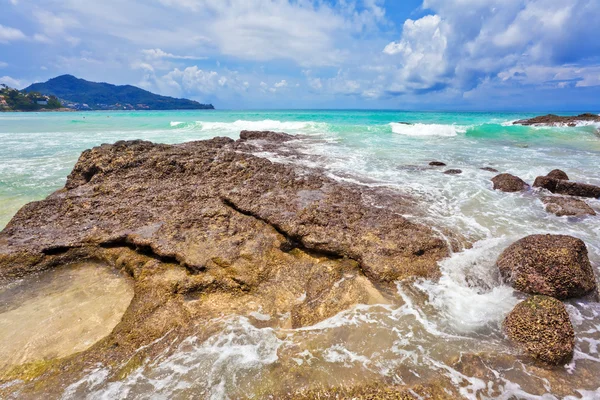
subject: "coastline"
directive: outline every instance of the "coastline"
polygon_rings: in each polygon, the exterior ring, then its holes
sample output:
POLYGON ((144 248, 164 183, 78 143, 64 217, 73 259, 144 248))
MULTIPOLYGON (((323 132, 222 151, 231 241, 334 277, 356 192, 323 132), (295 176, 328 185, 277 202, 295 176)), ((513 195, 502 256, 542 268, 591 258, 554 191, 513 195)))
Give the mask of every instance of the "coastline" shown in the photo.
MULTIPOLYGON (((413 388, 415 372, 432 393, 460 393, 449 372, 458 371, 468 380, 480 380, 498 391, 509 380, 531 395, 540 394, 539 379, 545 379, 555 396, 568 396, 574 388, 591 391, 589 375, 597 372, 595 363, 574 360, 566 383, 562 365, 551 371, 536 366, 505 338, 501 322, 525 296, 498 277, 497 258, 520 239, 533 234, 573 232, 587 244, 592 267, 600 265, 600 249, 596 243, 597 216, 575 217, 550 215, 541 199, 550 195, 520 182, 510 194, 493 189, 496 174, 510 171, 530 184, 556 167, 566 171, 573 182, 600 184, 594 173, 600 147, 589 127, 530 127, 502 125, 515 115, 472 116, 459 114, 316 112, 247 113, 222 111, 204 114, 181 112, 118 113, 119 119, 59 117, 9 120, 2 157, 8 161, 0 177, 21 190, 49 183, 37 196, 41 200, 23 207, 2 234, 18 259, 7 260, 16 275, 49 269, 88 257, 101 262, 97 267, 136 281, 138 301, 156 308, 147 317, 143 303, 135 303, 112 335, 81 354, 11 372, 34 386, 44 382, 75 383, 94 375, 93 364, 110 378, 94 387, 78 386, 81 393, 100 395, 114 382, 129 390, 142 390, 143 381, 161 376, 168 380, 163 393, 183 394, 170 389, 189 379, 196 390, 212 393, 211 375, 200 380, 201 371, 215 368, 230 398, 243 393, 295 393, 307 379, 313 384, 306 393, 360 393, 413 388), (241 346, 262 361, 247 366, 236 356, 216 359, 241 346), (239 133, 240 126, 286 131, 292 135, 262 132, 239 133), (393 386, 381 367, 403 378, 406 387, 393 386), (20 145, 35 133, 37 141, 23 152, 20 145), (23 255, 38 244, 43 258, 23 255), (392 124, 401 119, 415 124, 403 130, 392 124), (405 259, 399 276, 393 259, 405 259), (339 376, 339 390, 325 377, 339 376), (62 168, 49 177, 36 172, 62 168), (144 142, 114 142, 142 137, 144 142), (401 233, 414 226, 425 226, 411 233, 401 233), (39 237, 35 243, 19 237, 39 237), (168 373, 167 365, 183 373, 168 373), (184 360, 194 359, 191 369, 184 360)), ((600 337, 593 327, 595 302, 584 298, 567 304, 567 311, 580 313, 573 334, 577 346, 600 337)), ((591 209, 600 211, 600 200, 585 199, 591 209)), ((53 389, 59 396, 65 388, 58 383, 53 389)), ((569 347, 552 359, 564 359, 569 347)))

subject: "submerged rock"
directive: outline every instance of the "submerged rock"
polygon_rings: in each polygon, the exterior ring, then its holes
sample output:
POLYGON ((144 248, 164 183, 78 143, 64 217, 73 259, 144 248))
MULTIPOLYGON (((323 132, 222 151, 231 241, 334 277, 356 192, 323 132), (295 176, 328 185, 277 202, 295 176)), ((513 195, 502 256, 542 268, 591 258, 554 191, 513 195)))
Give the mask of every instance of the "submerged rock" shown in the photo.
POLYGON ((534 118, 516 121, 513 123, 514 125, 537 126, 576 126, 577 123, 582 122, 600 122, 600 116, 595 114, 586 113, 576 116, 560 116, 552 114, 547 115, 543 116, 539 116, 534 118))
POLYGON ((446 171, 445 170, 444 174, 449 175, 457 175, 462 174, 463 171, 459 169, 450 169, 446 171))
POLYGON ((547 174, 547 177, 560 180, 569 180, 569 178, 567 174, 563 171, 559 169, 556 169, 547 174))
POLYGON ((437 166, 435 167, 439 166, 440 167, 448 165, 442 162, 437 161, 433 161, 429 163, 429 166, 437 166))
POLYGON ((512 244, 501 254, 497 262, 501 274, 505 280, 518 290, 526 293, 547 295, 561 300, 565 299, 581 297, 596 289, 596 283, 593 270, 590 263, 586 246, 582 240, 567 235, 531 235, 512 244))
MULTIPOLYGON (((394 300, 395 281, 412 277, 438 278, 438 262, 450 253, 449 245, 429 227, 412 222, 401 215, 420 213, 414 199, 389 189, 368 187, 332 180, 318 170, 274 162, 252 155, 253 141, 274 143, 269 149, 293 151, 289 135, 270 132, 245 132, 239 142, 225 137, 170 146, 142 141, 123 141, 84 151, 63 188, 44 200, 24 206, 0 234, 0 283, 8 283, 34 272, 45 271, 76 260, 95 260, 132 276, 135 295, 123 318, 110 335, 89 349, 57 363, 43 375, 44 388, 30 386, 29 390, 59 390, 65 382, 77 381, 85 370, 99 364, 124 365, 123 370, 111 370, 111 377, 116 379, 131 370, 128 360, 158 353, 176 338, 211 334, 204 322, 230 315, 266 315, 262 325, 285 327, 298 327, 319 322, 359 303, 386 303, 394 300)), ((460 236, 445 232, 452 243, 460 243, 460 236)))
POLYGON ((497 173, 500 172, 496 169, 491 167, 484 167, 479 169, 481 169, 481 170, 489 172, 497 173))
POLYGON ((590 215, 595 216, 596 212, 585 202, 579 199, 562 197, 543 197, 542 202, 547 206, 545 210, 558 216, 581 216, 590 215))
POLYGON ((574 330, 565 307, 563 303, 551 297, 538 295, 518 304, 505 319, 504 328, 508 337, 535 359, 549 365, 561 365, 569 362, 572 358, 575 344, 574 330))
POLYGON ((600 187, 587 184, 574 182, 561 179, 558 179, 546 176, 539 176, 534 183, 534 187, 543 188, 553 193, 558 194, 591 198, 600 198, 600 187))
POLYGON ((493 186, 494 190, 499 190, 505 192, 517 192, 527 190, 529 187, 529 185, 519 177, 509 174, 505 173, 492 178, 493 186))

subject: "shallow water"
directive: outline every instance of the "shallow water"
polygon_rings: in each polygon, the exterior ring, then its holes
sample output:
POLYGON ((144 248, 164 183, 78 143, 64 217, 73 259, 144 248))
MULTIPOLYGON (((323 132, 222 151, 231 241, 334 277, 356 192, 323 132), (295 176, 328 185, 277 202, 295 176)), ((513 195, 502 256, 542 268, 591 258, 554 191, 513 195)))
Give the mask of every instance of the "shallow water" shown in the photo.
MULTIPOLYGON (((414 384, 431 379, 443 379, 467 398, 600 398, 600 305, 579 300, 567 303, 578 340, 574 362, 547 372, 518 357, 501 332, 501 320, 522 297, 501 282, 494 264, 500 252, 515 240, 533 233, 559 233, 577 236, 586 242, 596 273, 600 277, 600 217, 574 219, 547 214, 536 191, 511 195, 491 190, 492 173, 479 169, 488 166, 517 175, 529 182, 557 167, 566 171, 573 180, 599 185, 600 143, 596 125, 573 128, 539 128, 512 126, 509 122, 532 115, 525 114, 445 113, 411 113, 368 111, 295 111, 245 112, 211 111, 199 112, 76 113, 58 114, 0 114, 0 227, 24 203, 41 198, 61 187, 81 151, 98 144, 136 138, 172 143, 222 136, 237 138, 241 129, 272 130, 306 134, 318 139, 301 145, 306 158, 277 160, 322 167, 334 178, 375 186, 384 185, 419 198, 427 210, 426 217, 411 218, 458 231, 474 243, 473 248, 453 255, 441 263, 442 277, 439 282, 419 281, 415 285, 398 284, 401 306, 360 306, 312 327, 296 330, 276 328, 278 316, 238 316, 210 322, 222 332, 203 342, 195 337, 181 338, 170 351, 134 372, 124 382, 106 382, 107 371, 101 366, 65 391, 65 398, 131 397, 136 398, 262 398, 264 394, 324 385, 355 384, 383 380, 388 383, 414 384), (426 167, 434 159, 464 171, 458 176, 443 175, 444 168, 426 167), (273 320, 272 328, 259 328, 273 320)), ((600 214, 600 201, 591 199, 588 203, 600 214)))
POLYGON ((108 335, 120 321, 133 297, 133 288, 126 278, 115 273, 105 266, 93 263, 84 263, 72 265, 25 278, 0 289, 0 336, 2 343, 0 347, 0 371, 10 366, 47 360, 63 357, 85 350, 102 338, 108 335))

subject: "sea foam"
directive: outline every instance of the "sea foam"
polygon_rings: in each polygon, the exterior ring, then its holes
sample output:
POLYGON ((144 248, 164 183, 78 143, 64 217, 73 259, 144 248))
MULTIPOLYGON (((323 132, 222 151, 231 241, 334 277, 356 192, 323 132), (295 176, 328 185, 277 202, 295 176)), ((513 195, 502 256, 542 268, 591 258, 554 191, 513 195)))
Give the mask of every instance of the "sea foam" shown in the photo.
POLYGON ((419 137, 437 136, 446 137, 451 137, 456 136, 460 133, 466 133, 466 128, 453 125, 429 124, 419 123, 415 124, 390 123, 393 132, 397 134, 419 137))

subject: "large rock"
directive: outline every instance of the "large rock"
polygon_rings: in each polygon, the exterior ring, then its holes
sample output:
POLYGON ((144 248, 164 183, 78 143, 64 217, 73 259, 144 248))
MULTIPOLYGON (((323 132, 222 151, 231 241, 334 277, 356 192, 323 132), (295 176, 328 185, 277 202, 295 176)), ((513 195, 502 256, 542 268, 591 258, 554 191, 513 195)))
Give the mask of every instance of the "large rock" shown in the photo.
POLYGON ((573 198, 561 197, 551 196, 553 197, 546 197, 542 198, 542 202, 547 206, 545 210, 558 216, 577 216, 596 215, 596 212, 585 202, 581 200, 573 198))
POLYGON ((592 198, 600 198, 600 187, 592 185, 553 178, 548 176, 537 177, 534 183, 534 187, 543 188, 553 193, 558 194, 583 197, 592 198))
POLYGON ((533 126, 575 126, 581 122, 600 122, 600 116, 595 114, 588 113, 575 116, 560 116, 552 114, 547 115, 543 116, 539 116, 534 118, 516 121, 512 124, 518 125, 533 126))
POLYGON ((508 337, 535 359, 549 365, 559 365, 567 363, 571 360, 574 349, 574 330, 565 307, 563 303, 553 298, 545 296, 534 296, 516 306, 506 318, 504 322, 504 328, 508 337))
MULTIPOLYGON (((0 284, 9 283, 24 276, 81 260, 96 260, 132 277, 135 295, 126 313, 110 335, 88 350, 36 369, 34 374, 44 373, 43 388, 31 386, 31 390, 60 391, 65 383, 80 380, 85 370, 100 364, 111 366, 111 380, 124 376, 147 356, 159 354, 172 342, 192 335, 200 340, 214 334, 215 325, 204 323, 230 315, 260 316, 262 325, 285 328, 298 327, 316 323, 360 303, 382 303, 401 300, 394 297, 396 280, 413 277, 435 278, 439 275, 438 262, 450 253, 447 242, 429 227, 409 221, 401 215, 422 213, 414 199, 392 190, 338 182, 315 170, 254 156, 251 152, 280 152, 300 157, 291 136, 269 132, 245 132, 239 142, 224 137, 172 146, 141 141, 119 142, 84 151, 63 188, 44 200, 24 206, 0 234, 0 284)), ((15 374, 10 380, 29 381, 32 375, 15 374)), ((444 233, 458 247, 459 237, 449 232, 444 233)), ((4 391, 0 377, 0 398, 4 391)))
POLYGON ((532 294, 541 294, 561 299, 581 297, 595 290, 596 283, 585 243, 579 239, 570 236, 560 235, 533 235, 524 238, 512 244, 501 254, 497 262, 501 274, 505 280, 518 290, 532 294))
POLYGON ((510 174, 504 173, 492 178, 493 186, 494 190, 499 190, 505 192, 517 192, 527 190, 530 186, 520 178, 516 176, 510 174))

